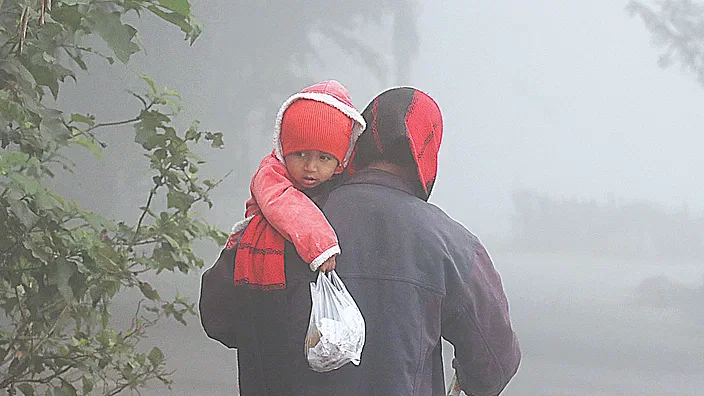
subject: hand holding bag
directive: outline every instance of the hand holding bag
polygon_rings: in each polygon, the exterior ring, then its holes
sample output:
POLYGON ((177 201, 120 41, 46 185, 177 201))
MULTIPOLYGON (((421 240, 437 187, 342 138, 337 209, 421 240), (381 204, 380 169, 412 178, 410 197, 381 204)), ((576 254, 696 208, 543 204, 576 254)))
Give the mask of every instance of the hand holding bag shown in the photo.
POLYGON ((354 300, 334 270, 326 274, 319 272, 316 283, 310 283, 312 303, 311 313, 308 330, 305 342, 305 353, 310 367, 316 372, 325 372, 337 369, 349 362, 359 365, 365 340, 365 323, 362 315, 354 300))

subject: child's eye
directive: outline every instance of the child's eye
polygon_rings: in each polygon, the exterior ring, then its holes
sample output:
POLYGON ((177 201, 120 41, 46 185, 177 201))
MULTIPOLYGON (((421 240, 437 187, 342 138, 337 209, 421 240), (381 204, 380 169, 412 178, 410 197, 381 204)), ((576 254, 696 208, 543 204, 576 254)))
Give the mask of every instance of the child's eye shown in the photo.
POLYGON ((332 160, 332 157, 330 156, 325 155, 321 155, 320 158, 321 161, 328 161, 332 160))

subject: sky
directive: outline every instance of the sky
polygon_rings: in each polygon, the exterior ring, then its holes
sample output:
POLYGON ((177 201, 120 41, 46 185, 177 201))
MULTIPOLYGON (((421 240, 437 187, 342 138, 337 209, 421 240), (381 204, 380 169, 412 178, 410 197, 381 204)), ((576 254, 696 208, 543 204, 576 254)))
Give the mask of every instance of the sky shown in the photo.
POLYGON ((646 200, 677 209, 685 202, 700 211, 703 207, 704 186, 699 177, 704 171, 704 163, 700 157, 704 144, 701 134, 704 124, 704 92, 693 76, 683 72, 677 66, 663 71, 655 64, 660 51, 651 44, 650 35, 639 18, 632 18, 625 12, 625 2, 609 1, 531 2, 529 6, 517 1, 471 2, 465 7, 429 2, 422 4, 420 15, 420 56, 414 67, 414 85, 427 89, 439 102, 444 112, 446 133, 435 200, 455 213, 468 205, 477 216, 465 220, 488 232, 501 232, 492 223, 494 218, 503 218, 510 209, 509 191, 518 188, 534 190, 555 197, 591 198, 604 201, 609 193, 622 200, 646 200), (459 195, 475 197, 469 200, 455 200, 459 195), (462 177, 455 177, 455 170, 461 170, 462 177))
MULTIPOLYGON (((675 210, 686 204, 697 213, 704 213, 703 161, 704 91, 693 75, 676 67, 663 70, 656 65, 659 53, 641 20, 626 13, 624 1, 574 0, 567 2, 501 0, 493 1, 424 1, 417 5, 418 50, 408 77, 374 75, 335 43, 317 32, 310 36, 319 55, 296 69, 309 83, 335 77, 349 88, 355 105, 361 109, 380 91, 392 85, 412 85, 429 93, 439 103, 445 120, 439 175, 431 200, 483 239, 508 234, 512 212, 511 191, 525 189, 555 198, 643 200, 675 210)), ((532 255, 498 251, 492 255, 506 287, 514 323, 525 353, 521 369, 504 394, 509 395, 701 395, 704 388, 704 320, 699 303, 704 297, 704 280, 701 262, 680 260, 620 260, 570 255, 532 255)), ((270 148, 268 134, 256 138, 246 162, 232 153, 243 138, 226 104, 247 99, 252 92, 237 92, 228 85, 228 75, 241 72, 237 50, 231 45, 239 27, 228 23, 227 9, 212 9, 212 1, 193 5, 207 26, 203 36, 192 49, 175 41, 173 30, 144 31, 148 57, 137 56, 118 79, 109 82, 99 71, 81 79, 75 90, 68 90, 62 99, 66 105, 88 108, 94 113, 117 117, 134 109, 128 98, 96 103, 85 93, 107 84, 135 86, 131 72, 144 71, 181 92, 186 99, 185 119, 200 118, 207 127, 225 132, 226 151, 208 155, 208 171, 216 175, 238 166, 247 175, 270 148)), ((156 330, 152 338, 168 344, 167 351, 178 371, 172 394, 233 394, 235 355, 204 337, 196 320, 186 329, 165 326, 156 330)), ((118 179, 140 156, 128 157, 121 151, 106 154, 106 161, 84 168, 75 178, 87 207, 104 208, 105 196, 84 177, 111 173, 125 198, 112 204, 114 213, 123 213, 136 202, 130 194, 142 188, 139 181, 118 179)), ((220 187, 210 219, 226 229, 240 216, 249 181, 231 177, 220 187)), ((389 18, 380 25, 361 23, 356 36, 380 52, 384 61, 392 64, 389 18)), ((163 287, 197 297, 198 278, 163 275, 163 287)), ((275 92, 267 109, 275 109, 290 92, 275 92)), ((118 148, 131 131, 105 137, 118 148)), ((287 32, 268 32, 272 40, 287 32)), ((252 124, 267 125, 268 120, 255 119, 252 124)))
MULTIPOLYGON (((408 76, 401 82, 390 72, 382 79, 322 33, 311 32, 310 38, 318 53, 295 68, 305 84, 336 77, 349 88, 355 105, 362 110, 377 93, 393 85, 411 85, 428 92, 439 104, 444 114, 445 130, 437 186, 431 200, 451 212, 478 234, 503 234, 510 230, 511 192, 517 189, 533 190, 552 197, 605 200, 609 195, 623 201, 644 200, 676 210, 686 204, 698 213, 704 213, 704 185, 699 180, 704 164, 698 157, 704 148, 700 133, 704 124, 704 90, 692 75, 675 66, 664 70, 656 65, 661 50, 652 45, 651 37, 641 20, 626 13, 625 2, 579 1, 557 4, 540 1, 527 6, 520 2, 503 0, 489 3, 419 1, 416 8, 419 47, 408 76)), ((204 127, 225 132, 226 152, 206 153, 213 175, 223 175, 232 168, 246 168, 240 177, 231 177, 216 194, 243 197, 248 184, 241 181, 270 149, 270 133, 252 133, 248 125, 268 131, 273 123, 255 116, 243 122, 228 107, 263 93, 238 91, 231 81, 249 71, 231 37, 238 34, 238 27, 229 22, 214 0, 193 8, 205 22, 205 32, 192 48, 177 39, 175 29, 148 19, 141 26, 148 55, 137 54, 127 66, 117 65, 121 77, 106 83, 134 89, 140 86, 131 73, 143 72, 183 94, 186 108, 179 121, 186 125, 196 117, 204 127), (244 154, 236 151, 245 139, 250 142, 244 154)), ((99 115, 131 114, 137 103, 128 96, 99 103, 80 93, 106 85, 100 71, 108 69, 104 62, 95 62, 96 73, 82 78, 76 91, 68 89, 61 100, 87 108, 99 115)), ((388 17, 381 24, 361 21, 356 34, 393 68, 391 32, 388 17)), ((272 101, 262 106, 262 111, 273 111, 293 91, 271 92, 272 101)), ((223 219, 239 215, 232 209, 215 217, 223 219)), ((118 146, 126 139, 112 136, 118 146)))

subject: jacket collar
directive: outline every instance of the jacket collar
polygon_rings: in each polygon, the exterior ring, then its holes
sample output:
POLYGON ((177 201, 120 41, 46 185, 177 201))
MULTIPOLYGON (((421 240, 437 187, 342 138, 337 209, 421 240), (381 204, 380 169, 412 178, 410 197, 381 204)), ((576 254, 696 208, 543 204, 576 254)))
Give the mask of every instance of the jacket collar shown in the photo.
POLYGON ((392 173, 382 170, 370 168, 367 168, 356 172, 344 181, 341 185, 358 184, 369 184, 378 185, 402 191, 414 196, 417 196, 412 187, 400 177, 392 173))

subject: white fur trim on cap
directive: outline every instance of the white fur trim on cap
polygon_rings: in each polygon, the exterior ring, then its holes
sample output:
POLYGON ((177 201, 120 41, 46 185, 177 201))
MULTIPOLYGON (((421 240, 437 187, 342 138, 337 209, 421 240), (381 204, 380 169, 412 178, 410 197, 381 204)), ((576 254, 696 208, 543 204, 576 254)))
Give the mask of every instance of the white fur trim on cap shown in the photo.
POLYGON ((362 115, 355 108, 344 103, 333 96, 328 94, 315 92, 298 93, 288 98, 282 105, 277 115, 275 123, 275 129, 273 137, 273 145, 276 156, 282 163, 284 162, 282 145, 280 140, 281 128, 284 113, 289 106, 298 99, 307 99, 316 101, 327 104, 341 111, 354 121, 350 139, 350 145, 342 164, 345 168, 346 167, 357 140, 366 127, 365 121, 362 115))

